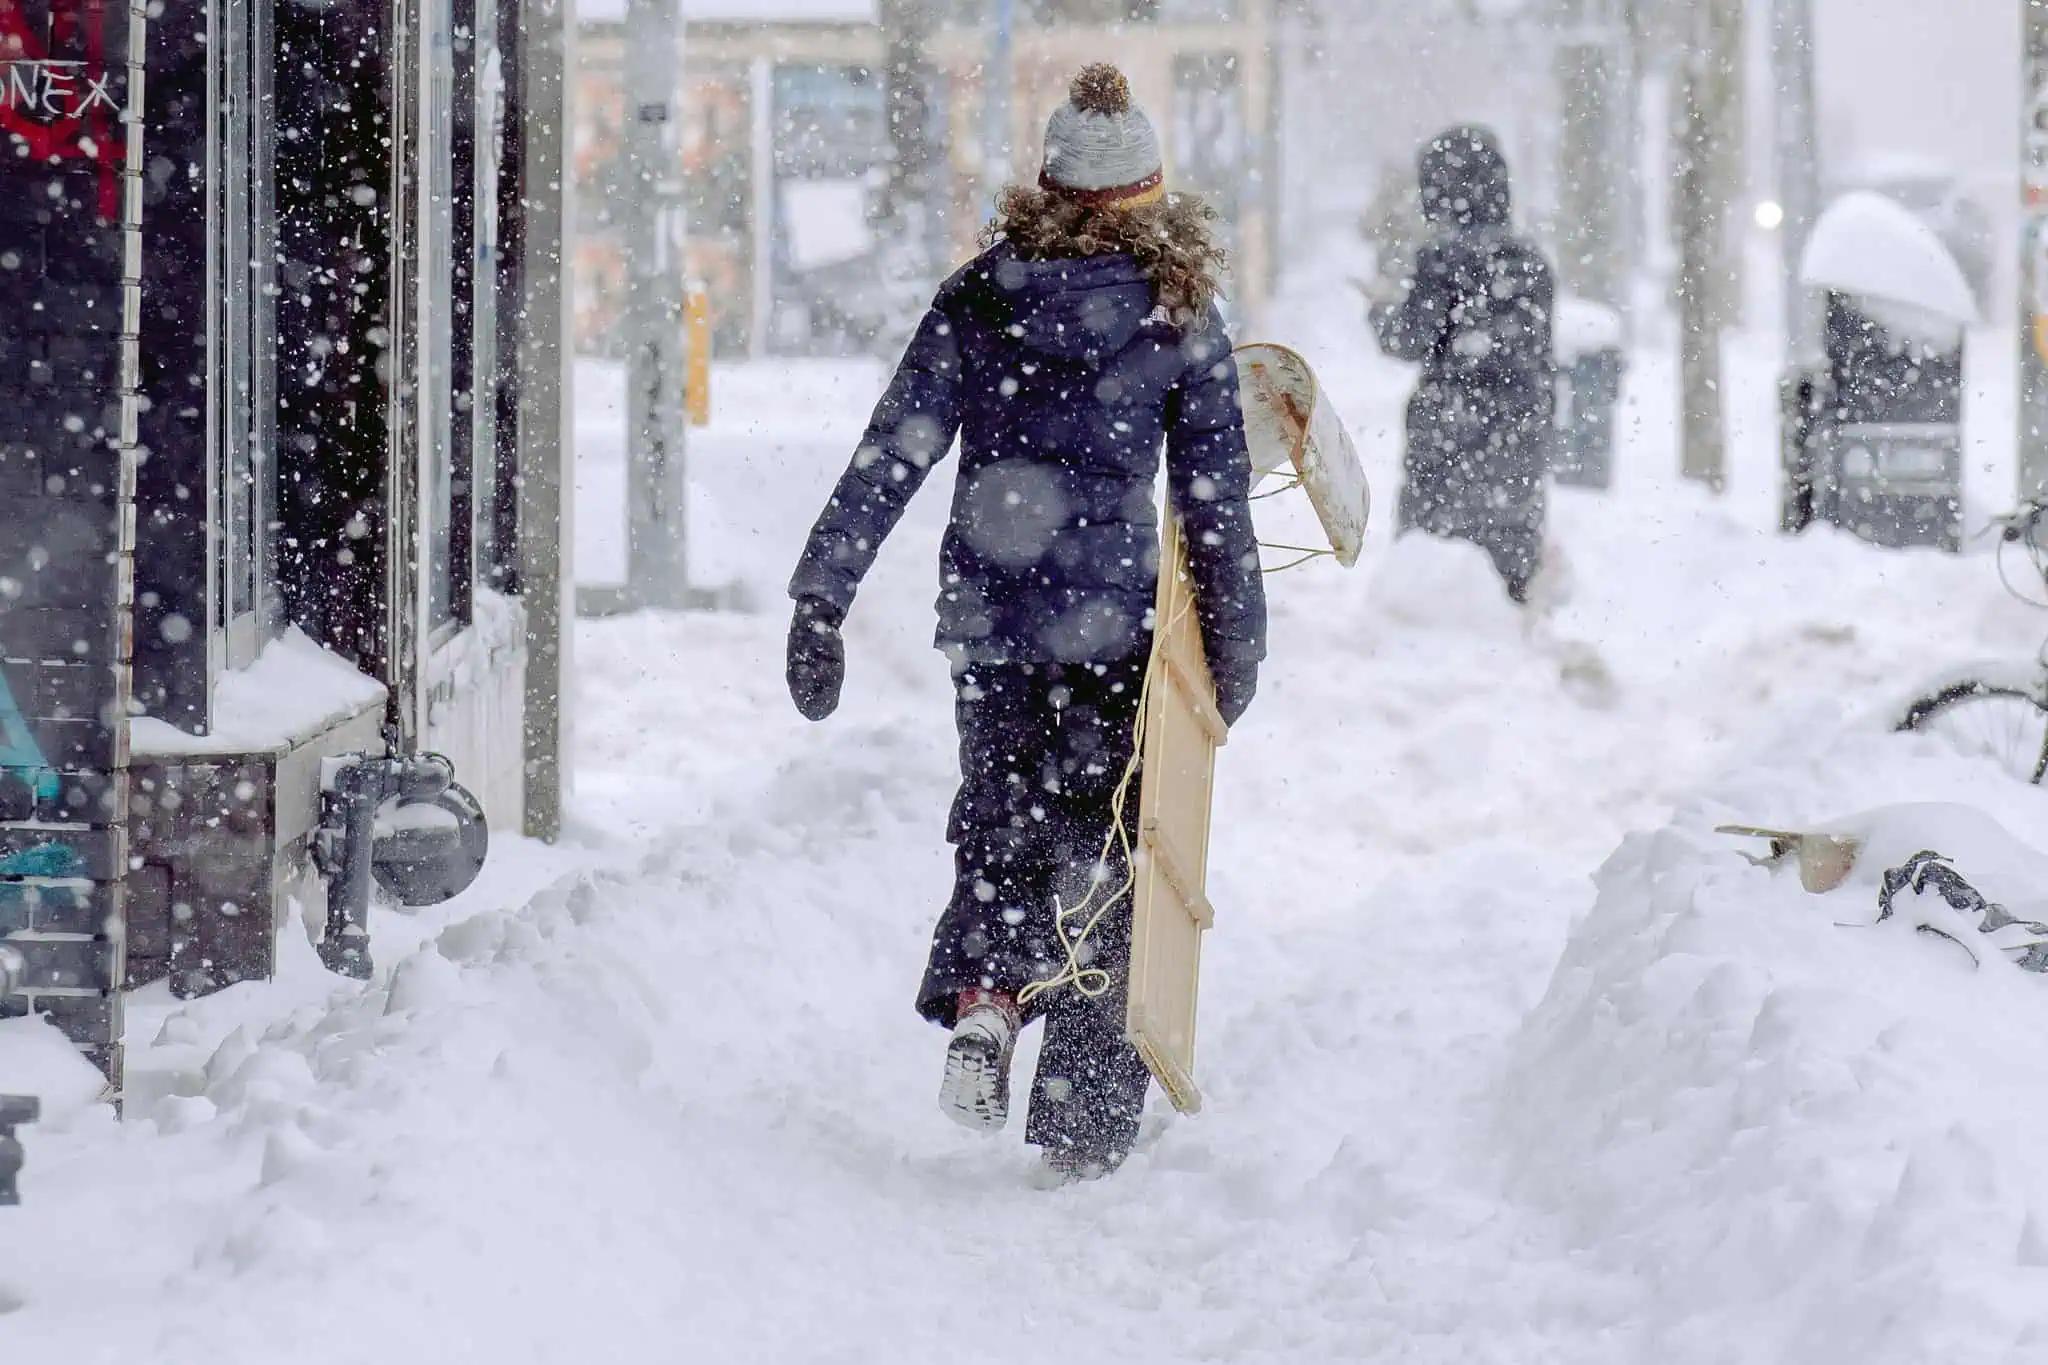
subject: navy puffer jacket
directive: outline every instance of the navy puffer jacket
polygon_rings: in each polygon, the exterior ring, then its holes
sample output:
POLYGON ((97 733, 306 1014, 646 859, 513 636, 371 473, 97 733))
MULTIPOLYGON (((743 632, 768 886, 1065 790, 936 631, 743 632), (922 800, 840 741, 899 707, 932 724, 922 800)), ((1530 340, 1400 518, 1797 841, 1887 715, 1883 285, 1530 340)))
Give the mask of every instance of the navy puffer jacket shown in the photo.
POLYGON ((1229 339, 1215 318, 1186 331, 1167 322, 1139 265, 1126 255, 1028 261, 998 243, 943 284, 872 417, 863 440, 812 531, 790 587, 792 597, 821 599, 843 615, 886 537, 929 472, 961 434, 962 463, 951 520, 942 547, 937 643, 960 661, 1107 662, 1149 649, 1159 556, 1155 491, 1163 443, 1171 498, 1187 534, 1205 645, 1216 671, 1254 668, 1265 652, 1265 603, 1247 497, 1249 468, 1229 339))

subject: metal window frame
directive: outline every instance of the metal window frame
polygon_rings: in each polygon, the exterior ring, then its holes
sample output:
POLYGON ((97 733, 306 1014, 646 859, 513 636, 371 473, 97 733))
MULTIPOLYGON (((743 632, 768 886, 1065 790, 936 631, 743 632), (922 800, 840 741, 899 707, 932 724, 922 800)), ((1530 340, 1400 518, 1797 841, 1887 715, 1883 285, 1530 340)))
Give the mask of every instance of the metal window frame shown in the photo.
POLYGON ((474 115, 465 120, 461 106, 466 90, 473 103, 473 82, 463 78, 474 57, 474 7, 463 0, 411 0, 410 100, 417 119, 408 153, 414 197, 408 211, 412 220, 410 314, 404 321, 413 360, 403 385, 410 401, 413 432, 409 445, 416 468, 415 553, 399 562, 417 564, 417 635, 429 657, 447 648, 473 621, 475 576, 475 414, 460 403, 465 374, 459 369, 462 348, 474 342, 474 291, 470 290, 471 326, 457 325, 457 305, 473 266, 463 256, 475 233, 460 206, 474 186, 464 187, 465 136, 474 137, 474 115), (450 491, 445 527, 437 503, 436 478, 444 465, 450 491), (446 573, 445 600, 438 600, 436 575, 446 573), (472 50, 466 59, 461 50, 466 27, 472 50))
POLYGON ((473 612, 476 536, 457 521, 474 517, 474 443, 453 440, 458 415, 450 363, 455 341, 450 322, 455 274, 456 220, 449 202, 455 194, 456 7, 452 0, 393 0, 395 66, 392 73, 391 330, 392 419, 387 478, 387 561, 391 566, 386 617, 390 643, 387 682, 393 695, 392 737, 404 749, 413 747, 426 727, 435 656, 449 649, 470 626, 473 612), (434 589, 437 513, 431 502, 436 460, 447 460, 452 495, 446 548, 449 589, 446 615, 437 620, 434 589))
POLYGON ((450 47, 449 107, 444 114, 449 126, 449 238, 447 262, 449 359, 448 456, 450 468, 449 615, 458 622, 474 620, 476 522, 475 515, 480 468, 475 454, 479 447, 477 343, 481 330, 480 305, 486 300, 477 288, 479 106, 477 96, 481 41, 477 0, 448 0, 450 47))
POLYGON ((421 417, 414 379, 418 369, 419 239, 420 232, 418 144, 421 86, 419 7, 430 0, 393 0, 389 135, 391 152, 389 272, 389 351, 390 416, 385 475, 385 561, 387 566, 385 602, 386 684, 390 693, 389 741, 401 752, 413 751, 424 720, 419 642, 426 615, 420 561, 421 417))
POLYGON ((221 0, 208 8, 206 419, 207 583, 209 609, 208 676, 251 664, 282 618, 272 529, 277 513, 275 446, 277 361, 274 111, 268 108, 273 75, 272 0, 221 0), (249 482, 247 502, 235 496, 238 479, 249 482))
POLYGON ((496 370, 521 372, 519 382, 495 384, 495 424, 491 489, 488 582, 495 591, 515 595, 524 594, 521 512, 522 397, 529 381, 521 369, 527 358, 525 350, 527 134, 525 122, 529 32, 521 0, 485 0, 496 10, 499 100, 492 134, 497 149, 495 274, 490 284, 500 302, 494 319, 496 370))
POLYGON ((471 594, 467 586, 469 537, 458 534, 456 524, 467 501, 458 491, 470 473, 457 465, 465 446, 456 440, 453 309, 457 223, 454 209, 457 130, 456 20, 454 0, 414 0, 413 62, 417 118, 413 147, 415 239, 412 252, 411 329, 415 366, 405 376, 414 406, 418 496, 419 636, 432 652, 443 647, 466 627, 471 594), (437 481, 444 469, 450 490, 446 526, 436 503, 437 481), (436 577, 446 572, 445 600, 437 602, 436 577))
POLYGON ((503 383, 502 314, 509 311, 499 284, 504 252, 504 220, 500 206, 505 166, 505 131, 508 109, 505 58, 496 0, 473 0, 474 61, 471 88, 474 124, 472 139, 474 203, 472 215, 470 380, 472 427, 470 506, 472 587, 500 582, 503 558, 497 536, 501 473, 497 453, 500 445, 504 389, 517 387, 503 383))

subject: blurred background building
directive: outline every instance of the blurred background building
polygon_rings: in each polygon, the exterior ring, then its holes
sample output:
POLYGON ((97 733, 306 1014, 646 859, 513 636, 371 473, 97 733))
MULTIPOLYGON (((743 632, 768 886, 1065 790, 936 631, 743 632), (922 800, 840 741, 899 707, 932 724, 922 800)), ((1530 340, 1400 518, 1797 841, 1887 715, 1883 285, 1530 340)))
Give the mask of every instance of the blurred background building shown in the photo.
MULTIPOLYGON (((712 0, 684 0, 681 155, 688 230, 687 269, 710 293, 715 349, 721 356, 865 354, 891 335, 906 297, 928 298, 932 285, 972 253, 999 186, 1035 175, 1044 120, 1081 64, 1113 55, 1161 130, 1171 184, 1205 193, 1221 210, 1234 260, 1233 305, 1254 316, 1267 295, 1276 263, 1271 233, 1279 186, 1271 171, 1279 0, 712 0), (886 260, 901 233, 903 180, 915 182, 919 266, 886 260), (892 41, 913 86, 890 90, 892 41), (922 148, 913 167, 899 147, 922 148)), ((624 54, 630 40, 625 0, 588 0, 582 7, 573 156, 578 217, 576 334, 584 354, 616 353, 628 260, 611 208, 626 201, 624 54)))

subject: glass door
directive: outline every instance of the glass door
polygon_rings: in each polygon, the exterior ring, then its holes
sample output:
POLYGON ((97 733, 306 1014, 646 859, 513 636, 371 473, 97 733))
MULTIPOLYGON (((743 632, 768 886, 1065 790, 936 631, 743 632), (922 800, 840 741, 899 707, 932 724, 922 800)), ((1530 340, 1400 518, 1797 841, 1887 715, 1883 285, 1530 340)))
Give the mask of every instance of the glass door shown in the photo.
POLYGON ((452 0, 421 0, 417 169, 416 348, 412 375, 421 472, 419 537, 423 576, 424 638, 430 648, 458 630, 469 607, 466 576, 467 537, 456 537, 456 511, 468 502, 465 470, 458 470, 453 427, 455 392, 453 367, 454 233, 458 184, 455 177, 455 30, 452 0))

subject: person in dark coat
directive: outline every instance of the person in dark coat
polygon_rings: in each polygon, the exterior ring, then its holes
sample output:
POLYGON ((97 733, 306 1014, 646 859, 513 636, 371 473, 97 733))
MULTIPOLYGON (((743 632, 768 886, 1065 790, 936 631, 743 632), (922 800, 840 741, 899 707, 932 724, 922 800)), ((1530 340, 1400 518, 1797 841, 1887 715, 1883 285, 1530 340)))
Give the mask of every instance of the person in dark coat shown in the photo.
POLYGON ((1432 138, 1419 155, 1419 178, 1425 217, 1434 234, 1418 254, 1405 298, 1374 308, 1373 321, 1380 347, 1395 358, 1422 362, 1421 380, 1407 408, 1407 442, 1399 510, 1401 528, 1470 540, 1488 552, 1514 600, 1523 601, 1540 562, 1555 378, 1552 338, 1553 278, 1547 261, 1511 227, 1508 166, 1491 132, 1460 126, 1432 138))
MULTIPOLYGON (((1087 68, 1049 124, 1040 186, 1005 190, 983 252, 941 286, 807 542, 789 588, 796 605, 788 646, 789 687, 800 712, 816 721, 835 709, 845 668, 839 628, 886 536, 959 432, 962 462, 941 553, 937 643, 952 659, 962 778, 947 830, 956 851, 956 891, 937 925, 917 1009, 951 1031, 941 1107, 965 1125, 994 1130, 1007 1120, 1010 1054, 1020 1025, 1041 1014, 1049 1021, 1026 1132, 1057 1179, 1102 1174, 1120 1163, 1135 1136, 1149 1076, 1122 1031, 1130 907, 1117 841, 1110 839, 1115 794, 1134 765, 1133 742, 1152 645, 1159 553, 1155 484, 1163 452, 1171 505, 1186 531, 1200 627, 1224 719, 1234 723, 1251 701, 1264 652, 1265 604, 1247 498, 1250 473, 1230 341, 1212 307, 1221 260, 1199 201, 1164 194, 1157 138, 1114 67, 1087 68), (1056 910, 1089 904, 1113 906, 1069 958, 1056 910)), ((1122 816, 1134 828, 1138 800, 1133 783, 1122 816)))

